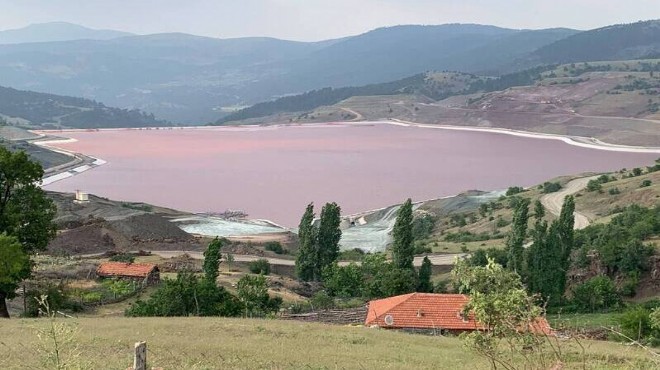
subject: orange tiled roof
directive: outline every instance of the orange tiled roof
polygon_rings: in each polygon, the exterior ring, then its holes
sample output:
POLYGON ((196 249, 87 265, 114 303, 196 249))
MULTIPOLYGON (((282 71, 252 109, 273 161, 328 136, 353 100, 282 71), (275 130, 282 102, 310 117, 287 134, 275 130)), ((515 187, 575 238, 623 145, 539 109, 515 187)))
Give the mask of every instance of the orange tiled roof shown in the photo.
POLYGON ((156 264, 136 263, 112 262, 108 262, 100 265, 97 270, 97 276, 110 277, 114 276, 133 277, 146 278, 153 270, 157 268, 156 264))
MULTIPOLYGON (((476 321, 472 314, 462 318, 462 310, 469 300, 468 296, 460 294, 411 293, 409 294, 371 301, 369 307, 365 325, 370 326, 375 325, 388 328, 446 329, 453 330, 477 330, 484 329, 484 326, 476 321)), ((551 335, 552 330, 544 318, 540 318, 532 326, 532 331, 551 335)))

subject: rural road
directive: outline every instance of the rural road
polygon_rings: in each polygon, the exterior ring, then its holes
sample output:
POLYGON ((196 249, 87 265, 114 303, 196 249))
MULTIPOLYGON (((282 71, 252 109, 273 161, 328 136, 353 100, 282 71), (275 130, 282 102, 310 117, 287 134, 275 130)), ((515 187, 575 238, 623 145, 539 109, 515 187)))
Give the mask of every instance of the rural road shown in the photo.
MULTIPOLYGON (((542 196, 540 200, 544 207, 551 213, 556 216, 560 215, 561 210, 565 197, 576 193, 586 188, 589 181, 598 177, 598 176, 579 178, 571 181, 563 188, 560 191, 542 196)), ((578 230, 586 228, 590 223, 589 219, 584 214, 577 212, 574 213, 575 218, 574 229, 578 230)))
MULTIPOLYGON (((249 255, 234 255, 234 261, 239 262, 250 262, 265 258, 270 264, 274 265, 295 266, 295 260, 249 255)), ((453 265, 454 261, 456 257, 463 258, 467 255, 465 254, 430 254, 428 256, 433 265, 453 265)), ((204 259, 203 252, 195 251, 152 251, 151 253, 159 256, 163 258, 170 258, 186 254, 195 259, 204 259)), ((413 264, 417 267, 421 266, 424 256, 415 257, 413 264)), ((339 265, 344 266, 348 265, 352 262, 340 262, 339 265)))
MULTIPOLYGON (((251 255, 238 255, 234 254, 234 262, 250 262, 265 258, 271 265, 295 266, 295 260, 251 255)), ((432 264, 437 266, 444 265, 453 265, 456 257, 463 258, 467 256, 467 254, 458 253, 460 254, 429 254, 428 256, 432 264)), ((165 258, 172 258, 186 254, 192 257, 190 258, 204 260, 203 252, 199 251, 151 251, 152 254, 165 258)), ((424 256, 415 257, 413 264, 417 267, 421 266, 424 256)), ((88 254, 82 255, 79 257, 88 258, 100 257, 104 254, 88 254)), ((352 262, 340 262, 339 266, 346 266, 352 262)))

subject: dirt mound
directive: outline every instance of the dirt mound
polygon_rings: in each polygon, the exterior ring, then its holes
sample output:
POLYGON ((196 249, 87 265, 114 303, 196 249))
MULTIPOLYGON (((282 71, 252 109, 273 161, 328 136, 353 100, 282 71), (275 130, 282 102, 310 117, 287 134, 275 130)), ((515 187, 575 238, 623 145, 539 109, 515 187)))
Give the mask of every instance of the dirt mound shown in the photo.
POLYGON ((192 236, 184 231, 164 217, 159 215, 151 214, 135 215, 121 220, 107 222, 108 226, 129 239, 136 242, 189 242, 193 240, 192 236))
POLYGON ((52 240, 48 246, 48 251, 52 254, 88 254, 106 251, 115 249, 116 245, 114 240, 104 228, 102 223, 95 223, 64 231, 59 233, 54 240, 52 240))

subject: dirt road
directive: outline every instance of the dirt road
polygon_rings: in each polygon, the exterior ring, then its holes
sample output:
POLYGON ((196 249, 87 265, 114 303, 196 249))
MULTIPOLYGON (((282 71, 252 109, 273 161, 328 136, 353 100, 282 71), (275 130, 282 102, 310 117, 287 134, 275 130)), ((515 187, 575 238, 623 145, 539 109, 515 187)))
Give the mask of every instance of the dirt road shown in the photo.
MULTIPOLYGON (((548 211, 556 216, 560 215, 561 210, 565 197, 576 193, 586 188, 589 181, 598 177, 599 176, 594 176, 590 177, 579 178, 571 181, 563 188, 558 192, 547 194, 541 197, 540 201, 548 211)), ((590 224, 589 220, 584 214, 577 212, 574 213, 575 219, 574 229, 583 229, 590 224)))
MULTIPOLYGON (((239 262, 250 262, 262 259, 268 260, 270 264, 274 265, 291 266, 295 266, 295 260, 289 259, 256 256, 252 255, 234 255, 234 261, 239 262)), ((433 265, 439 266, 442 265, 453 265, 456 258, 465 258, 468 254, 430 254, 428 256, 433 265)), ((152 254, 165 258, 172 258, 186 254, 192 257, 190 258, 204 260, 203 252, 197 251, 151 251, 152 254)), ((413 264, 417 267, 421 266, 424 256, 415 257, 413 264)), ((104 254, 89 254, 85 255, 80 256, 86 258, 100 257, 104 254)), ((339 266, 345 266, 351 263, 350 262, 340 262, 339 266)))

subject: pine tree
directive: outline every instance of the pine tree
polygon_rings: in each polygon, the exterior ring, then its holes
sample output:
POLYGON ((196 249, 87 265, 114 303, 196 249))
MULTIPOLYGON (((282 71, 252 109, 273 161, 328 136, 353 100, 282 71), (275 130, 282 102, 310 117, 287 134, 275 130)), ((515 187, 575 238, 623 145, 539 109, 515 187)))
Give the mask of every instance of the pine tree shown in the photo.
POLYGON ((397 216, 393 230, 393 244, 392 248, 393 262, 398 268, 409 269, 414 269, 413 265, 414 253, 413 220, 412 202, 410 198, 398 209, 397 216))
POLYGON ((300 221, 298 234, 299 238, 299 249, 296 261, 296 271, 299 278, 304 281, 315 280, 315 267, 317 254, 315 229, 313 225, 313 221, 315 216, 313 203, 309 203, 300 221))
POLYGON ((423 260, 422 264, 419 271, 418 280, 417 292, 433 292, 433 285, 431 281, 432 271, 432 266, 431 262, 427 256, 423 260))
POLYGON ((526 198, 522 198, 518 203, 514 211, 512 226, 512 228, 506 243, 507 248, 508 260, 507 267, 512 270, 521 274, 523 273, 524 251, 524 241, 527 234, 528 213, 530 200, 526 198))
POLYGON ((215 284, 219 273, 220 257, 221 257, 220 251, 223 245, 223 241, 216 237, 209 245, 207 249, 204 253, 204 257, 203 268, 205 273, 205 277, 206 281, 210 283, 215 284))
POLYGON ((339 243, 342 233, 340 228, 341 218, 341 208, 335 202, 326 204, 322 209, 317 236, 317 255, 315 273, 316 280, 320 279, 322 273, 324 269, 332 265, 339 258, 339 243))

